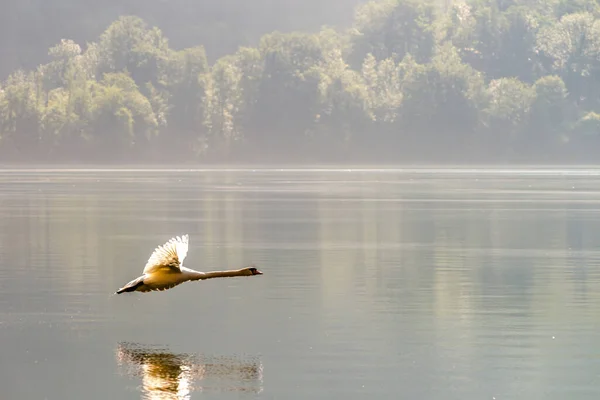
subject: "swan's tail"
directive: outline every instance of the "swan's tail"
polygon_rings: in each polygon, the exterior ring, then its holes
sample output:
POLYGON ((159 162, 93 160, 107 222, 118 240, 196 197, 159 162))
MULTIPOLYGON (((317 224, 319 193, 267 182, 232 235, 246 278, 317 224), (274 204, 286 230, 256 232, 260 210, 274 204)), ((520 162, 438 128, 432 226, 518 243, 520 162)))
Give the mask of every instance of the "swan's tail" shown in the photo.
POLYGON ((144 276, 141 276, 131 281, 121 288, 116 291, 115 294, 120 294, 124 292, 132 292, 134 291, 143 284, 143 280, 144 276))

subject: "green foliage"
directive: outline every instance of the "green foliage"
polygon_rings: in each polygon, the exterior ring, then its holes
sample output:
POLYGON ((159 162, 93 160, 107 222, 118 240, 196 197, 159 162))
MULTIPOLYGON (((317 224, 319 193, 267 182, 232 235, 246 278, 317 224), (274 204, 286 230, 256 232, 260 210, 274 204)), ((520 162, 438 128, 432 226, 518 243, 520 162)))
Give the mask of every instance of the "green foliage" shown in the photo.
POLYGON ((168 48, 167 40, 163 38, 161 31, 157 28, 148 28, 145 22, 137 17, 122 17, 108 27, 108 28, 100 37, 98 45, 98 73, 123 71, 128 70, 135 81, 139 84, 156 81, 159 75, 159 66, 163 58, 167 56, 168 48))
POLYGON ((508 139, 514 139, 517 134, 521 133, 529 114, 534 96, 532 89, 524 83, 514 78, 503 78, 491 81, 487 89, 488 104, 483 110, 484 120, 489 129, 496 134, 502 135, 508 139))
POLYGON ((574 132, 579 135, 584 136, 588 136, 596 138, 600 137, 600 114, 595 112, 589 112, 577 121, 574 128, 574 132))
POLYGON ((6 160, 70 160, 170 162, 197 161, 317 161, 356 159, 360 161, 445 160, 462 161, 473 155, 487 154, 484 159, 509 160, 515 155, 546 160, 549 153, 558 159, 572 159, 581 153, 590 158, 598 145, 600 98, 600 24, 597 1, 477 0, 446 2, 407 0, 370 1, 356 9, 354 27, 346 32, 325 28, 316 33, 272 33, 263 36, 257 47, 242 47, 210 65, 203 45, 174 51, 160 31, 134 16, 123 16, 108 26, 96 42, 83 46, 65 38, 49 49, 47 62, 32 72, 18 71, 9 76, 0 88, 0 155, 6 160), (177 159, 165 160, 165 154, 176 154, 177 159))
POLYGON ((591 13, 577 13, 563 16, 558 22, 543 29, 540 33, 537 46, 546 70, 559 75, 564 80, 570 93, 583 108, 590 108, 597 107, 600 100, 600 82, 598 78, 600 73, 600 22, 591 13))
POLYGON ((476 101, 482 89, 483 82, 478 72, 468 65, 462 62, 456 49, 449 45, 444 45, 438 52, 430 64, 420 65, 408 59, 405 65, 404 88, 403 122, 412 130, 435 132, 441 130, 445 130, 458 134, 470 133, 474 128, 477 122, 476 101))
POLYGON ((354 36, 354 50, 351 58, 353 64, 360 63, 367 54, 371 54, 378 60, 392 58, 400 62, 408 53, 420 63, 429 61, 433 53, 435 42, 434 23, 436 19, 436 7, 432 1, 412 0, 389 0, 378 2, 371 2, 357 9, 354 36))
POLYGON ((597 0, 559 0, 555 7, 555 13, 556 17, 560 18, 565 15, 585 12, 594 14, 596 16, 600 14, 600 5, 597 0))
POLYGON ((41 151, 42 143, 40 134, 43 115, 42 99, 43 95, 39 76, 33 73, 26 74, 22 71, 17 71, 8 78, 2 90, 2 96, 0 106, 0 112, 3 146, 3 151, 15 151, 18 155, 30 153, 37 157, 41 151))
POLYGON ((566 130, 572 107, 568 98, 568 92, 565 84, 559 76, 549 75, 538 79, 533 86, 534 96, 531 106, 531 131, 547 136, 557 138, 566 130))

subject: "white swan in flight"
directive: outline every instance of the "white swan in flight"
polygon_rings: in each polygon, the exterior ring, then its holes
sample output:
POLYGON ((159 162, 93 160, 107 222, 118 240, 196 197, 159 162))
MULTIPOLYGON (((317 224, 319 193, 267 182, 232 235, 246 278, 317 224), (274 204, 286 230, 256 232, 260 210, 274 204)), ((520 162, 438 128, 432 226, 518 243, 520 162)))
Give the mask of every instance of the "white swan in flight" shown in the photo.
POLYGON ((235 270, 204 272, 196 271, 182 266, 184 260, 188 251, 189 238, 187 234, 180 237, 178 236, 171 239, 161 246, 157 247, 148 260, 141 276, 131 281, 116 291, 116 294, 135 291, 146 292, 157 290, 167 290, 185 282, 215 278, 245 276, 262 275, 262 272, 253 266, 235 270))

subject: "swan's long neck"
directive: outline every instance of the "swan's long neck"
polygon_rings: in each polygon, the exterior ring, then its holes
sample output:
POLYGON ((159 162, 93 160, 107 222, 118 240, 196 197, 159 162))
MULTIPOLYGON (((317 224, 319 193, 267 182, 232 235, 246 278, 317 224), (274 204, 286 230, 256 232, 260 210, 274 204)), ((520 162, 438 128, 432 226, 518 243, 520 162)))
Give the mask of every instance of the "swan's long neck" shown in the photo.
POLYGON ((204 278, 201 279, 204 279, 218 278, 233 277, 240 276, 242 275, 242 271, 238 270, 228 270, 224 271, 212 271, 204 273, 204 278))
POLYGON ((191 280, 202 280, 216 278, 221 278, 242 276, 243 274, 242 270, 232 270, 220 271, 200 272, 185 268, 185 273, 190 275, 191 280))

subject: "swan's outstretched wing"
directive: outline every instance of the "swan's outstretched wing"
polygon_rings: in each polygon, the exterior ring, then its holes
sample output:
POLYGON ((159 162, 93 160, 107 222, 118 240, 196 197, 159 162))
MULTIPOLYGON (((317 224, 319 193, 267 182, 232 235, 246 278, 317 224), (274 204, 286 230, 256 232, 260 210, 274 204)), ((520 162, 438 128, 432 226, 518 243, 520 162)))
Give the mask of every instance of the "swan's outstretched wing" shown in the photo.
POLYGON ((171 239, 161 246, 158 246, 149 258, 143 271, 143 274, 155 272, 161 269, 171 269, 180 272, 180 268, 187 254, 189 238, 187 234, 180 237, 178 236, 171 239))

